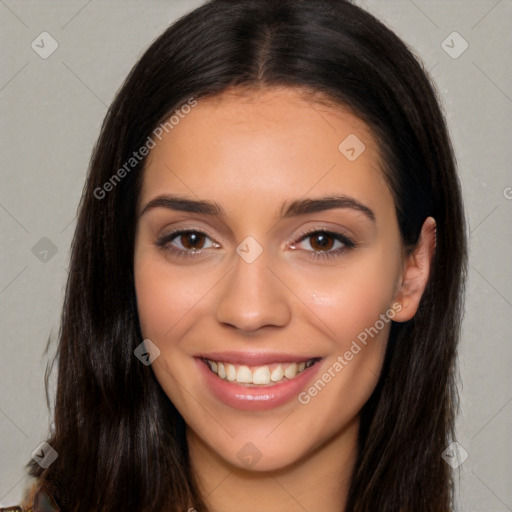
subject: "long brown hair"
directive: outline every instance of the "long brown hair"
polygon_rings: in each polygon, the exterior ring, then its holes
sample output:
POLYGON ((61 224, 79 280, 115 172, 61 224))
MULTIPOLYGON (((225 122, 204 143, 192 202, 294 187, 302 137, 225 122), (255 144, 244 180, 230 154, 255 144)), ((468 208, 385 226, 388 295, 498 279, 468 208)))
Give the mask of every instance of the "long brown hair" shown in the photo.
POLYGON ((60 455, 46 470, 31 461, 29 472, 47 485, 64 511, 168 510, 185 511, 192 505, 199 512, 206 511, 188 461, 185 422, 156 381, 151 369, 141 364, 132 353, 142 340, 137 312, 133 273, 135 212, 144 164, 144 158, 107 189, 103 187, 146 141, 161 119, 193 97, 199 101, 234 86, 288 86, 317 92, 355 112, 374 132, 384 158, 384 173, 394 198, 403 243, 412 248, 417 242, 423 221, 430 215, 437 220, 437 245, 429 281, 414 319, 392 326, 384 365, 376 390, 362 410, 358 456, 348 498, 347 512, 442 512, 451 510, 452 476, 441 455, 452 436, 457 402, 454 365, 461 320, 466 259, 466 238, 462 202, 452 148, 434 89, 418 61, 395 34, 363 9, 343 0, 212 0, 174 23, 152 44, 133 68, 109 109, 93 154, 79 209, 59 336, 55 428, 47 441, 60 455))

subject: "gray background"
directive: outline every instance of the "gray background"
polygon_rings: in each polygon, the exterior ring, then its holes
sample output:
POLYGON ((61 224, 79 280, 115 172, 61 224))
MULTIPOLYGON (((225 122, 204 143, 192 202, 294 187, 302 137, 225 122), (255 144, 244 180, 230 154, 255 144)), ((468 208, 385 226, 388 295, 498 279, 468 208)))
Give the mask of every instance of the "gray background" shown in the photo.
MULTIPOLYGON (((56 336, 77 207, 90 155, 108 104, 139 55, 174 19, 199 5, 200 1, 26 1, 0 0, 1 50, 2 63, 0 76, 2 173, 0 195, 0 226, 2 249, 0 288, 2 329, 0 373, 0 505, 17 503, 25 486, 24 465, 45 436, 49 422, 43 380, 48 357, 43 354, 49 335, 56 336), (59 43, 56 51, 44 60, 30 45, 45 30, 59 43)), ((460 351, 461 403, 457 440, 470 455, 460 467, 459 510, 471 512, 503 512, 512 510, 512 439, 512 352, 509 331, 512 308, 511 270, 512 150, 512 74, 510 64, 512 41, 512 0, 481 0, 477 1, 375 0, 357 2, 378 16, 402 37, 423 61, 437 85, 447 117, 460 170, 470 232, 470 264, 466 314, 460 351), (457 54, 463 47, 462 39, 446 37, 456 30, 470 46, 456 59, 444 50, 457 54)), ((50 48, 47 38, 44 52, 50 48)))

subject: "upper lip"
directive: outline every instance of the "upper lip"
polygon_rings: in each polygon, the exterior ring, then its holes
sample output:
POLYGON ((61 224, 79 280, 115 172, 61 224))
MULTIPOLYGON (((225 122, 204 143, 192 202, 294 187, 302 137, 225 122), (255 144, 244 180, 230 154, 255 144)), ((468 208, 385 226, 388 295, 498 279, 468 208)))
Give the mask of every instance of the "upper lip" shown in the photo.
POLYGON ((232 351, 227 352, 213 352, 195 355, 195 357, 212 361, 251 366, 266 365, 277 363, 298 363, 305 362, 312 359, 320 359, 320 356, 293 355, 289 353, 265 352, 252 352, 246 351, 242 352, 232 351))

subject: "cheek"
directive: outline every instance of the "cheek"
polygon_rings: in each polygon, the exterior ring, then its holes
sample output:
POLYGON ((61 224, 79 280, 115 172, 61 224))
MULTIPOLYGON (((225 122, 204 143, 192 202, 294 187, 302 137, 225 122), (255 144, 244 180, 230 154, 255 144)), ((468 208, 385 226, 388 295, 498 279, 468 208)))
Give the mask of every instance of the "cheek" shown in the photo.
MULTIPOLYGON (((368 328, 372 327, 392 306, 398 277, 398 269, 397 260, 384 256, 380 251, 359 260, 356 264, 349 264, 345 267, 328 272, 313 282, 302 284, 303 289, 302 296, 307 298, 307 305, 323 322, 329 329, 324 331, 342 350, 368 328)), ((380 330, 386 331, 379 323, 380 330)))
POLYGON ((324 326, 322 330, 332 343, 330 353, 324 362, 319 378, 324 375, 329 391, 320 395, 319 390, 323 390, 321 382, 305 399, 316 397, 314 408, 332 419, 338 417, 340 413, 336 408, 339 400, 343 403, 347 414, 356 414, 372 393, 380 374, 386 350, 392 319, 395 313, 393 307, 396 284, 399 274, 400 263, 399 252, 388 247, 373 251, 350 262, 343 268, 338 268, 333 279, 334 272, 327 273, 322 278, 315 280, 314 290, 308 292, 304 284, 300 294, 307 299, 306 305, 321 321, 324 326), (337 399, 331 400, 334 395, 337 399))
POLYGON ((213 284, 204 272, 199 276, 197 272, 183 267, 177 270, 162 258, 156 258, 152 253, 136 257, 135 266, 135 284, 139 319, 143 338, 151 340, 160 349, 160 355, 152 365, 153 373, 172 402, 189 418, 195 414, 187 414, 188 408, 196 402, 190 401, 187 391, 195 386, 191 380, 195 374, 193 361, 182 353, 188 331, 193 328, 197 328, 204 313, 205 304, 204 300, 213 284))
MULTIPOLYGON (((381 255, 372 258, 339 271, 333 283, 332 277, 318 280, 314 286, 315 290, 309 293, 308 309, 314 312, 328 328, 323 328, 323 332, 331 339, 331 352, 323 363, 315 381, 300 395, 299 400, 304 407, 304 413, 315 417, 315 425, 307 424, 301 434, 320 437, 334 433, 358 414, 374 390, 380 374, 386 350, 391 323, 394 311, 392 307, 397 264, 381 255)), ((307 296, 307 290, 303 289, 303 296, 307 296)))
POLYGON ((163 341, 175 338, 175 332, 178 328, 180 323, 188 313, 201 307, 200 302, 211 287, 209 280, 199 279, 197 273, 183 267, 178 271, 171 271, 171 266, 164 261, 159 261, 154 258, 149 258, 145 261, 141 258, 135 263, 135 284, 139 316, 143 337, 163 341))

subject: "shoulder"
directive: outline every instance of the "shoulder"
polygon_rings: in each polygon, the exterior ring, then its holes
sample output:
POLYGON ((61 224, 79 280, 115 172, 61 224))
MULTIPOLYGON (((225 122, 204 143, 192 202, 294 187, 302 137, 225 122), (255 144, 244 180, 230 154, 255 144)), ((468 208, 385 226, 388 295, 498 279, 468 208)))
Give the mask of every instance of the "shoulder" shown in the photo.
POLYGON ((38 490, 41 486, 40 482, 36 480, 32 480, 29 484, 25 492, 24 498, 21 505, 22 510, 30 510, 33 506, 36 494, 38 490))
POLYGON ((32 512, 38 510, 43 510, 46 512, 60 512, 60 509, 51 495, 45 488, 44 483, 37 481, 33 481, 29 483, 24 495, 21 505, 16 506, 0 508, 0 512, 32 512))
POLYGON ((33 483, 25 490, 23 500, 19 505, 15 505, 6 507, 0 507, 0 512, 12 512, 29 511, 31 510, 38 487, 37 483, 33 483))

